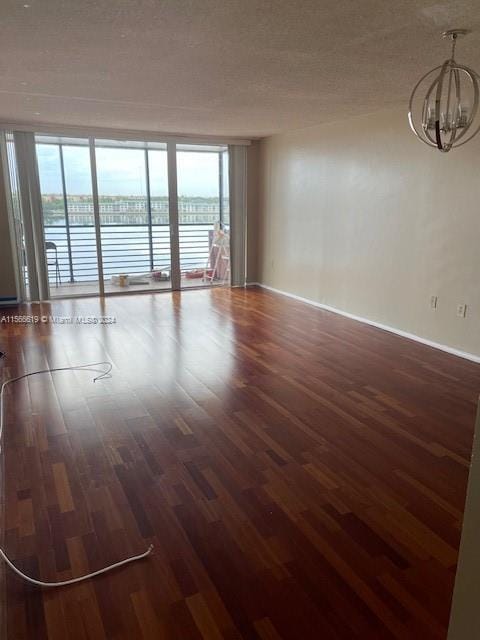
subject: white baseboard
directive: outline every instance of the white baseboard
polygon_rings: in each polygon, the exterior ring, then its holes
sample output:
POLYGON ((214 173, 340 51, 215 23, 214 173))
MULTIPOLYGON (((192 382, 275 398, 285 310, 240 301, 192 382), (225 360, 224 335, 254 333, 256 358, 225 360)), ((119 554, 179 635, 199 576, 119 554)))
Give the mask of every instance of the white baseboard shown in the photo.
POLYGON ((480 356, 459 350, 455 348, 447 346, 393 327, 362 317, 350 313, 322 303, 306 298, 257 282, 250 282, 245 286, 258 286, 265 289, 301 302, 348 318, 395 334, 400 336, 448 353, 480 364, 480 356))

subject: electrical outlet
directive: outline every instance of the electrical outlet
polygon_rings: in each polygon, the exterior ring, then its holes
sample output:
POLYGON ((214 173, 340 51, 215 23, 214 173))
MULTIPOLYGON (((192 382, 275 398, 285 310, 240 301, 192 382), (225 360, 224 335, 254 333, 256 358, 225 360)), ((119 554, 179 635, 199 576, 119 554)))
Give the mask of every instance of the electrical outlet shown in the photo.
POLYGON ((436 310, 437 308, 438 298, 436 295, 432 295, 430 298, 430 306, 432 310, 436 310))
POLYGON ((466 316, 467 307, 468 306, 464 303, 457 305, 457 316, 463 318, 466 316))

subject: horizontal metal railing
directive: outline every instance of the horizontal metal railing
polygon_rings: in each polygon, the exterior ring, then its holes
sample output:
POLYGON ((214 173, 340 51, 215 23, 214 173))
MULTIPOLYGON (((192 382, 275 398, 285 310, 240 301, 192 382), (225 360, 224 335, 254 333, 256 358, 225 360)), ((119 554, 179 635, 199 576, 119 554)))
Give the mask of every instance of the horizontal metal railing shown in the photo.
MULTIPOLYGON (((103 269, 105 280, 118 273, 139 274, 148 273, 154 270, 170 271, 171 266, 170 249, 170 225, 152 225, 151 240, 149 225, 138 225, 101 225, 101 232, 103 269)), ((70 225, 68 231, 65 225, 45 225, 45 241, 54 243, 56 248, 47 251, 48 272, 50 284, 94 281, 99 279, 95 230, 94 225, 70 225), (58 259, 58 273, 56 261, 58 259)), ((209 232, 214 228, 211 223, 203 224, 179 224, 180 266, 183 273, 206 266, 209 253, 209 232)))

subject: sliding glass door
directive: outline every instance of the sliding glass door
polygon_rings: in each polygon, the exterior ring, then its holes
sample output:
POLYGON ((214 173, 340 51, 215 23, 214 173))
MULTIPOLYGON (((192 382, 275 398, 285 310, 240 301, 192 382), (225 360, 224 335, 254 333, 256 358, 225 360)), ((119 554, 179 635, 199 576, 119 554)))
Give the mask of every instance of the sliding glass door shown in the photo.
POLYGON ((44 237, 45 263, 48 279, 50 297, 62 297, 68 295, 99 293, 99 276, 93 207, 92 184, 88 140, 80 139, 61 139, 37 136, 36 143, 37 160, 41 194, 44 237))
POLYGON ((168 165, 166 145, 150 145, 147 151, 146 159, 147 167, 149 191, 151 231, 151 259, 153 278, 157 283, 161 283, 163 287, 171 287, 172 266, 171 247, 171 225, 169 209, 168 165))
POLYGON ((228 147, 221 145, 205 145, 70 138, 47 135, 35 135, 35 146, 41 206, 41 228, 35 234, 36 269, 39 270, 38 247, 41 253, 39 277, 46 281, 50 297, 91 295, 230 284, 230 247, 229 160, 228 147), (176 189, 177 197, 170 201, 168 189, 176 189))
POLYGON ((178 212, 181 282, 182 287, 219 285, 230 283, 230 253, 228 179, 228 148, 223 146, 189 145, 177 145, 178 212))
POLYGON ((152 150, 143 143, 124 143, 112 141, 96 141, 95 148, 103 270, 105 293, 151 289, 170 288, 171 273, 168 189, 166 145, 156 145, 152 150))

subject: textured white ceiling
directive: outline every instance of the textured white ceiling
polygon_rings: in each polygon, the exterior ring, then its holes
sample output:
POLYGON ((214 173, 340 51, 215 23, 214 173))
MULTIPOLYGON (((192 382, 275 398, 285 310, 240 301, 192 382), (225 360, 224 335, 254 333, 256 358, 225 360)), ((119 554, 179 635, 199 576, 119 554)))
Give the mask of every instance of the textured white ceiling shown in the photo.
POLYGON ((183 133, 257 137, 289 129, 303 127, 406 103, 415 79, 448 56, 449 45, 438 36, 442 30, 454 27, 475 29, 471 35, 459 43, 457 59, 480 69, 480 3, 476 0, 453 0, 434 3, 414 0, 7 0, 0 1, 0 120, 51 123, 183 133))

